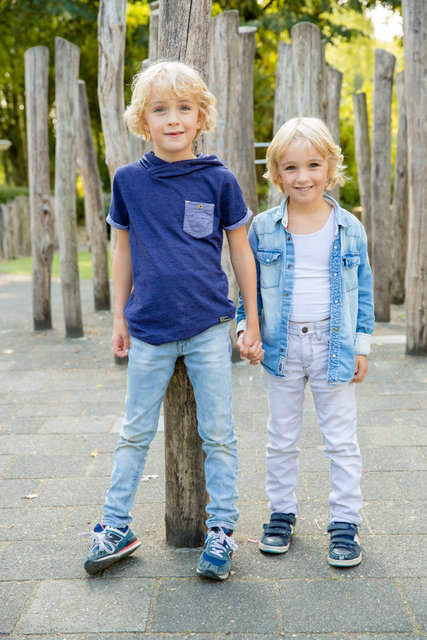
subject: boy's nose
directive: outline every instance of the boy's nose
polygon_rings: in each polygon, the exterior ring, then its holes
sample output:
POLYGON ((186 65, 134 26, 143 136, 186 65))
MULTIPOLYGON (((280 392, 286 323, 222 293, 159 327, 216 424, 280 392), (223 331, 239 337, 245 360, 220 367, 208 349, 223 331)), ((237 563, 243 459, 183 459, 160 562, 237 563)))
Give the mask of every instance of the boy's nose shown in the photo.
POLYGON ((170 124, 174 124, 178 122, 179 122, 178 113, 176 110, 170 110, 168 119, 170 124))

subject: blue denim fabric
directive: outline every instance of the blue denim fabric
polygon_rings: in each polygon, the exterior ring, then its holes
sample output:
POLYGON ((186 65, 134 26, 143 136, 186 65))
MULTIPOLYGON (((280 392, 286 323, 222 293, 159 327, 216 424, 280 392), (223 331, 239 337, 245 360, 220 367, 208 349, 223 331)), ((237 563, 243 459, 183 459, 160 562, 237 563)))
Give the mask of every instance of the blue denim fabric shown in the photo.
POLYGON ((118 445, 115 451, 111 482, 104 507, 103 524, 122 528, 132 521, 131 510, 134 504, 135 495, 143 470, 149 447, 156 433, 161 406, 177 357, 183 356, 194 392, 197 408, 198 431, 203 442, 202 446, 206 455, 205 466, 206 488, 211 500, 206 509, 209 516, 206 522, 208 527, 223 526, 231 530, 235 529, 239 513, 235 505, 238 497, 236 488, 238 469, 237 451, 232 411, 231 352, 228 322, 213 327, 187 340, 154 345, 149 344, 132 337, 129 355, 126 411, 118 445))
MULTIPOLYGON (((371 270, 367 253, 367 239, 363 226, 354 215, 341 208, 332 197, 324 195, 326 199, 335 209, 336 233, 331 249, 330 262, 331 295, 330 318, 330 342, 327 381, 333 385, 351 381, 354 375, 354 354, 369 355, 370 337, 374 327, 374 314, 371 270)), ((261 319, 261 332, 265 353, 262 363, 266 370, 279 377, 286 377, 285 366, 287 350, 288 326, 293 290, 295 252, 291 234, 287 229, 287 197, 279 206, 259 214, 254 219, 249 231, 249 241, 256 260, 258 287, 258 308, 261 319)), ((240 296, 237 314, 237 331, 243 329, 245 320, 244 308, 240 296)))

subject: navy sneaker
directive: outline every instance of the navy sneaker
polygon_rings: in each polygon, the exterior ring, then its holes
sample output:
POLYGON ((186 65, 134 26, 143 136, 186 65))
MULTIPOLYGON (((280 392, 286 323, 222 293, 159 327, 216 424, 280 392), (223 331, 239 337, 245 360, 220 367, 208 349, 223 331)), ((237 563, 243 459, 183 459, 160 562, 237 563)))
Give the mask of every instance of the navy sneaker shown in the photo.
POLYGON ((330 540, 328 560, 330 565, 340 567, 349 567, 359 565, 362 559, 360 543, 357 526, 351 523, 339 522, 333 522, 327 527, 330 534, 330 540))
POLYGON ((87 573, 92 574, 96 574, 115 562, 133 553, 141 544, 129 528, 123 530, 98 523, 90 533, 85 533, 79 534, 79 537, 93 537, 93 546, 85 561, 84 566, 87 573))
POLYGON ((258 544, 259 549, 264 552, 278 554, 284 553, 288 551, 292 534, 295 526, 296 518, 294 514, 287 514, 276 512, 271 514, 270 522, 263 525, 263 534, 258 544))
POLYGON ((224 581, 229 575, 231 567, 231 558, 232 554, 238 547, 232 536, 233 532, 221 527, 215 527, 208 530, 206 535, 203 550, 198 562, 197 569, 197 573, 206 577, 224 581))

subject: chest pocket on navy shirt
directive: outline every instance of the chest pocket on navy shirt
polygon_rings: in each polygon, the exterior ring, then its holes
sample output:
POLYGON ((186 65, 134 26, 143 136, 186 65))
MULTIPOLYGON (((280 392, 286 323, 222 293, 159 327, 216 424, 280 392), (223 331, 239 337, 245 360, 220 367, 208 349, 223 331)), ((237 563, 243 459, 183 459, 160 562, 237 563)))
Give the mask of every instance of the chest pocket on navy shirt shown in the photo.
POLYGON ((269 251, 258 251, 256 255, 260 266, 260 283, 262 288, 268 288, 278 286, 280 281, 281 261, 282 252, 271 250, 269 251))
POLYGON ((183 227, 184 232, 195 238, 202 238, 208 236, 213 232, 214 211, 214 204, 189 201, 185 201, 185 207, 183 227))
POLYGON ((346 291, 350 291, 358 287, 358 267, 360 264, 360 258, 359 253, 348 253, 342 256, 343 268, 343 275, 344 283, 346 291))

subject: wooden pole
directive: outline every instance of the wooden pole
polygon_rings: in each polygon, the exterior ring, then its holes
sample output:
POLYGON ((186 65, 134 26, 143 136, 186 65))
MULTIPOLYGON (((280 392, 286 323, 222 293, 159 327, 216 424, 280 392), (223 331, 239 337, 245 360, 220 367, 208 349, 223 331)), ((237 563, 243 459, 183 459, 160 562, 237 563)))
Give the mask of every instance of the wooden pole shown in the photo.
MULTIPOLYGON (((274 106, 274 124, 273 131, 275 135, 280 127, 288 120, 296 116, 296 109, 294 97, 293 84, 292 45, 279 41, 277 66, 276 73, 275 99, 274 106)), ((283 199, 283 194, 270 184, 268 206, 271 208, 279 205, 283 199)))
POLYGON ((406 348, 407 353, 413 355, 427 355, 427 245, 427 193, 426 186, 427 164, 427 88, 426 79, 427 57, 427 5, 424 0, 403 0, 405 72, 405 87, 408 135, 409 207, 408 258, 406 284, 406 335, 407 339, 406 348))
POLYGON ((369 125, 366 96, 365 93, 353 94, 355 149, 359 192, 362 209, 362 221, 367 235, 369 256, 372 260, 372 232, 371 209, 371 155, 370 144, 369 125))
MULTIPOLYGON (((182 360, 178 358, 164 401, 165 435, 166 498, 165 510, 166 540, 168 544, 178 547, 187 546, 196 547, 202 544, 205 530, 205 507, 208 501, 205 487, 204 456, 197 428, 196 408, 193 391, 182 360)), ((186 0, 160 0, 159 13, 159 58, 181 60, 197 68, 204 78, 207 74, 207 48, 211 8, 211 0, 200 0, 196 3, 190 3, 186 0)))
MULTIPOLYGON (((341 93, 343 74, 338 70, 332 67, 325 66, 325 88, 324 90, 327 95, 327 101, 325 101, 325 119, 328 127, 336 144, 340 145, 340 113, 341 93)), ((339 202, 340 198, 340 188, 338 184, 328 193, 339 202)))
POLYGON ((375 63, 373 97, 372 148, 371 173, 371 195, 372 219, 372 234, 373 244, 372 248, 374 283, 375 317, 377 321, 386 322, 390 320, 391 284, 390 256, 391 248, 391 111, 394 67, 396 59, 393 55, 382 49, 375 49, 375 63))
POLYGON ((56 132, 55 175, 55 213, 59 243, 62 298, 66 331, 67 337, 76 338, 83 336, 83 330, 78 263, 76 208, 76 158, 78 99, 79 48, 64 39, 55 37, 56 107, 57 126, 56 132))
POLYGON ((293 86, 296 116, 302 117, 308 116, 324 119, 323 91, 323 73, 324 59, 319 27, 309 22, 299 22, 294 25, 291 30, 293 73, 293 86))
POLYGON ((398 113, 398 127, 395 160, 391 226, 392 232, 392 264, 394 265, 391 290, 391 301, 395 304, 402 304, 405 299, 405 277, 407 253, 408 225, 408 163, 406 107, 404 77, 404 71, 397 73, 395 82, 398 113))
POLYGON ((88 103, 85 84, 82 80, 78 84, 79 90, 78 144, 77 151, 77 166, 82 179, 85 196, 85 203, 86 221, 90 245, 93 273, 94 306, 96 310, 110 310, 110 297, 108 263, 106 224, 102 186, 98 168, 95 148, 93 140, 88 103))
POLYGON ((54 248, 53 214, 50 190, 48 126, 48 87, 49 51, 47 47, 35 47, 25 51, 25 74, 28 162, 31 221, 32 251, 32 291, 33 325, 35 330, 52 329, 51 306, 51 267, 54 248))

